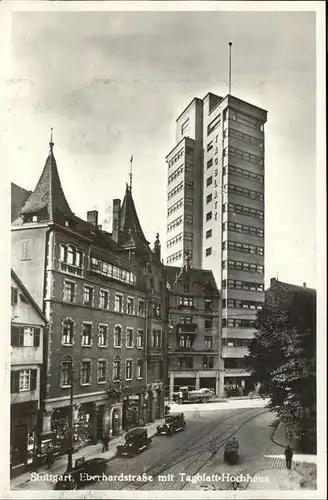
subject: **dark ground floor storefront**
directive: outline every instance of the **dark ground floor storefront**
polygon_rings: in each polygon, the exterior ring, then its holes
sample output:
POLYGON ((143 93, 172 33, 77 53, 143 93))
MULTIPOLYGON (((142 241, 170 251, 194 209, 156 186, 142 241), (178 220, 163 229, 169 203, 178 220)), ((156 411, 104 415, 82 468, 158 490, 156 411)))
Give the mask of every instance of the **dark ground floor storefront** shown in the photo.
POLYGON ((10 441, 10 472, 12 478, 28 470, 33 467, 36 461, 38 440, 38 415, 37 402, 30 402, 28 403, 22 403, 11 405, 10 441))
MULTIPOLYGON (((127 429, 144 425, 162 417, 164 410, 164 395, 162 386, 158 384, 152 384, 148 387, 125 387, 122 395, 118 389, 108 390, 106 399, 90 402, 82 402, 74 401, 73 410, 73 445, 75 450, 87 445, 97 443, 105 437, 111 439, 127 429)), ((47 449, 52 447, 55 455, 66 453, 69 446, 69 416, 72 408, 68 405, 55 408, 49 408, 44 412, 43 433, 46 437, 47 449)))

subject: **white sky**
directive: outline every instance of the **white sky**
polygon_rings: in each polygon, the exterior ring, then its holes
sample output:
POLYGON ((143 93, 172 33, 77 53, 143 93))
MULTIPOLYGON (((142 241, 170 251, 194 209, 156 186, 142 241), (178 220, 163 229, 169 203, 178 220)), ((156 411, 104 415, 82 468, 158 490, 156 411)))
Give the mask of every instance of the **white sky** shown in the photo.
POLYGON ((158 230, 164 244, 166 220, 166 170, 165 157, 175 144, 175 120, 193 97, 203 98, 209 91, 222 95, 227 94, 228 42, 232 40, 232 94, 269 111, 266 132, 266 280, 279 274, 279 280, 316 287, 316 65, 315 14, 309 12, 51 12, 15 12, 12 19, 12 79, 7 87, 11 137, 14 145, 10 153, 10 173, 12 181, 28 189, 34 189, 42 170, 48 151, 50 128, 54 127, 55 154, 64 191, 73 212, 85 219, 87 210, 99 209, 101 224, 110 215, 113 198, 123 197, 128 176, 130 155, 134 154, 133 194, 141 223, 147 238, 153 242, 158 230))

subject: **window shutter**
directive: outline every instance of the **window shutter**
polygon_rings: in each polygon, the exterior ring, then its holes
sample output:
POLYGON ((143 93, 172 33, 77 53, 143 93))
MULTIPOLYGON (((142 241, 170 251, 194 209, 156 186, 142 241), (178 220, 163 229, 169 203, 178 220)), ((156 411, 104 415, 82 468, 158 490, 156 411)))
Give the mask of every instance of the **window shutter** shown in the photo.
POLYGON ((40 328, 34 328, 34 347, 39 347, 40 345, 40 328))
POLYGON ((11 346, 13 347, 17 347, 19 344, 19 327, 17 326, 11 325, 11 346))
POLYGON ((18 345, 20 346, 24 346, 24 327, 19 327, 19 334, 18 345))
POLYGON ((31 371, 31 388, 30 386, 31 391, 36 390, 37 380, 37 371, 38 370, 34 369, 32 370, 31 371))
POLYGON ((19 392, 19 371, 11 371, 11 393, 15 393, 19 392))

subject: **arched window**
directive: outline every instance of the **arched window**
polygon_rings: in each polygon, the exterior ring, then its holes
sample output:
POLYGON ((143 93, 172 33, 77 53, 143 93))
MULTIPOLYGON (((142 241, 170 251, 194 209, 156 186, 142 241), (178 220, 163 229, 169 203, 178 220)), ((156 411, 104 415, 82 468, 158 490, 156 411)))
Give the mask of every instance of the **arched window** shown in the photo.
POLYGON ((121 325, 115 325, 114 330, 114 347, 121 347, 122 345, 122 329, 121 325))
POLYGON ((121 361, 119 357, 115 357, 113 361, 113 381, 119 381, 121 377, 121 361))

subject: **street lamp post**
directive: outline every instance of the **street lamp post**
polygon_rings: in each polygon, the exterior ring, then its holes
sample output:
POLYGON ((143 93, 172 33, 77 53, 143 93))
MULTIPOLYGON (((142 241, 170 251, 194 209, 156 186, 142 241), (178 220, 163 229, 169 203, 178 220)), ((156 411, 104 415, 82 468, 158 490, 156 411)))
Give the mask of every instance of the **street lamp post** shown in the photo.
POLYGON ((69 406, 68 425, 68 447, 67 452, 68 456, 67 467, 67 472, 71 471, 73 467, 73 436, 74 432, 73 425, 73 402, 74 386, 73 388, 74 376, 73 361, 71 357, 67 358, 70 363, 69 378, 70 376, 70 402, 69 406))

